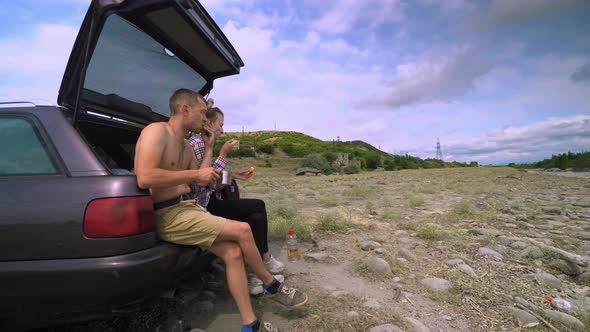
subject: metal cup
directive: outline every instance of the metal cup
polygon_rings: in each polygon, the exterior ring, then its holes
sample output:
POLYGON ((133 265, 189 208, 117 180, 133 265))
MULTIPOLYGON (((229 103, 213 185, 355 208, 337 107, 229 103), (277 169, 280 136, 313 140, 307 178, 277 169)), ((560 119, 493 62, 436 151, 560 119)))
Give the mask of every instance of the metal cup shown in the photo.
POLYGON ((221 185, 229 185, 231 182, 229 171, 225 170, 223 170, 221 175, 221 185))

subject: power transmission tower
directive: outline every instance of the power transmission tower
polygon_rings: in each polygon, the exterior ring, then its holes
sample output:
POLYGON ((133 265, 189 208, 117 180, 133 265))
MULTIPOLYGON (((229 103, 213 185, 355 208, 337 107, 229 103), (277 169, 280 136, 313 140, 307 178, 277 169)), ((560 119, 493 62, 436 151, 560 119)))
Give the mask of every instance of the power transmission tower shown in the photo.
POLYGON ((434 158, 442 161, 443 159, 443 157, 440 142, 438 138, 437 137, 436 154, 436 158, 434 158))

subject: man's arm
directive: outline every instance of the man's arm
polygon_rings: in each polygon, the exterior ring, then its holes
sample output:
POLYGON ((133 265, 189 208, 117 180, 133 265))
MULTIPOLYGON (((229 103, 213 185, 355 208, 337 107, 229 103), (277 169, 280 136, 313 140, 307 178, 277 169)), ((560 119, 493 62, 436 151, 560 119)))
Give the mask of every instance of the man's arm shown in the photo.
POLYGON ((211 182, 216 181, 219 176, 213 168, 198 170, 169 170, 159 167, 164 151, 166 141, 165 128, 162 124, 152 124, 145 128, 142 132, 136 146, 135 167, 136 174, 139 187, 143 189, 154 188, 167 188, 194 181, 200 184, 206 185, 211 182))

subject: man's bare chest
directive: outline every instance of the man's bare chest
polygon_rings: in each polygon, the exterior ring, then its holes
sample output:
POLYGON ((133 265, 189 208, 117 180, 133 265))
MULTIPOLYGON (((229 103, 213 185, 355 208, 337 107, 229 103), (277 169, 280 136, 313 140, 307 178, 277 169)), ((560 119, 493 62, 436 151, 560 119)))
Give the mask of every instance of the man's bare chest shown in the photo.
POLYGON ((166 145, 161 164, 163 168, 174 170, 183 170, 188 169, 190 163, 192 150, 188 148, 186 143, 179 144, 178 142, 172 142, 166 145))

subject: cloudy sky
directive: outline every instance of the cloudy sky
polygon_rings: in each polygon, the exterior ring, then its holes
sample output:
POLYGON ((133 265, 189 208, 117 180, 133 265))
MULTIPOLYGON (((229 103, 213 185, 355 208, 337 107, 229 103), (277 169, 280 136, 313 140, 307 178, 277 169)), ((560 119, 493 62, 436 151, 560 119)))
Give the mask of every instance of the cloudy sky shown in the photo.
MULTIPOLYGON (((363 140, 391 153, 403 152, 422 157, 434 157, 436 141, 440 139, 445 160, 478 161, 483 164, 540 160, 560 152, 590 150, 590 19, 590 0, 495 0, 485 1, 451 0, 202 0, 203 4, 236 48, 246 64, 240 75, 218 80, 211 95, 226 114, 226 131, 249 131, 274 129, 299 131, 322 139, 363 140)), ((76 34, 88 5, 89 0, 21 1, 0 0, 0 100, 26 99, 45 104, 55 103, 61 77, 76 34)))

